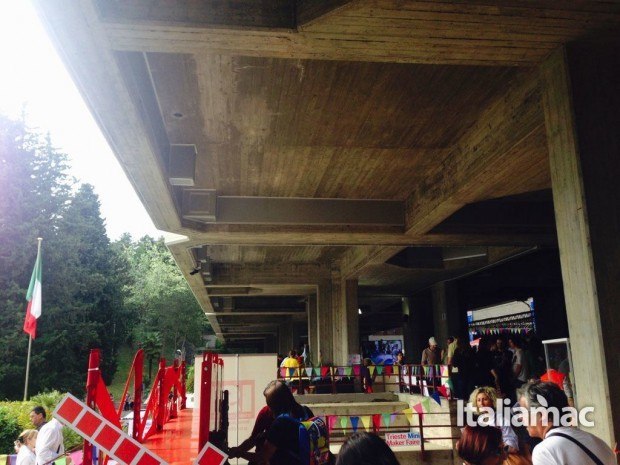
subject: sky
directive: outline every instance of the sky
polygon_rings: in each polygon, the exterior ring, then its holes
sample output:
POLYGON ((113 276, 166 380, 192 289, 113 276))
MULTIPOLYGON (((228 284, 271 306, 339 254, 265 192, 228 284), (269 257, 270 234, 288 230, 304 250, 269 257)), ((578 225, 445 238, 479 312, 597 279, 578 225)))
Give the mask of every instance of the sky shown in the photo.
POLYGON ((32 5, 27 0, 0 0, 0 62, 4 65, 0 77, 0 113, 17 119, 25 107, 27 126, 51 135, 54 146, 68 154, 72 168, 70 174, 82 182, 92 184, 100 199, 102 216, 105 220, 108 235, 113 241, 128 231, 135 239, 147 234, 154 237, 165 236, 169 241, 174 235, 164 234, 156 229, 96 124, 50 41, 32 5))

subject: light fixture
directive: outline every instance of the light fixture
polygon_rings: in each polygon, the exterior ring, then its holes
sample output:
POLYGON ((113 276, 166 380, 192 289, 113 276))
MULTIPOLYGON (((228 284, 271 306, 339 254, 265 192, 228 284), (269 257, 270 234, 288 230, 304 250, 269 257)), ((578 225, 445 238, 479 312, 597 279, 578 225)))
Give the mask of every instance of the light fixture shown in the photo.
POLYGON ((358 308, 358 314, 361 315, 362 315, 362 311, 361 308, 358 308))

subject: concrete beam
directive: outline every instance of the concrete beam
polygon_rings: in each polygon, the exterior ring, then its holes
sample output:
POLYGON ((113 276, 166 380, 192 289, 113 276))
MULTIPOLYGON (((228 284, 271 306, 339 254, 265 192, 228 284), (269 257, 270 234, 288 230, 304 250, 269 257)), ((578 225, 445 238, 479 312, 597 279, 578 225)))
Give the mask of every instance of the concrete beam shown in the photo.
POLYGON ((240 196, 217 196, 214 190, 202 189, 185 189, 183 197, 183 217, 192 220, 201 220, 207 223, 232 224, 259 224, 270 225, 274 224, 301 225, 353 225, 404 226, 404 203, 400 201, 388 200, 299 198, 244 197, 240 196))
POLYGON ((503 95, 490 104, 475 124, 452 149, 442 163, 438 163, 435 172, 428 176, 426 182, 415 190, 407 201, 406 233, 414 236, 425 234, 466 204, 482 200, 494 192, 494 188, 509 179, 518 180, 531 162, 527 152, 519 151, 519 145, 529 137, 542 130, 544 122, 540 100, 540 90, 537 72, 524 72, 518 76, 503 95))

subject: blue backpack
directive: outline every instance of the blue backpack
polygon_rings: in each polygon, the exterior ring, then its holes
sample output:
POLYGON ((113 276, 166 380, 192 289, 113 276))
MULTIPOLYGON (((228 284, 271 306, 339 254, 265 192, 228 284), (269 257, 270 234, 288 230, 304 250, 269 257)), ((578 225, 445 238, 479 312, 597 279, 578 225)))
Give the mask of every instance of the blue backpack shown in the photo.
MULTIPOLYGON (((299 462, 303 465, 326 465, 330 463, 329 435, 327 426, 323 418, 319 417, 313 417, 301 419, 295 418, 286 414, 279 416, 285 416, 298 423, 299 441, 298 445, 299 453, 299 462)), ((304 411, 307 415, 306 407, 304 407, 304 411)))

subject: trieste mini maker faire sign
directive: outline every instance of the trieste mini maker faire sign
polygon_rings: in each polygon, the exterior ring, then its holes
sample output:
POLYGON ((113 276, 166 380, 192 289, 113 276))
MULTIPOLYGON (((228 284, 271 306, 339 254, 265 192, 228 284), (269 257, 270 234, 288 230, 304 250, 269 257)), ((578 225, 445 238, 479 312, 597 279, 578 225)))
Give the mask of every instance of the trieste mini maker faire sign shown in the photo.
POLYGON ((421 446, 421 435, 417 432, 406 432, 404 433, 386 433, 385 438, 387 445, 391 447, 396 446, 414 446, 418 447, 421 446))

